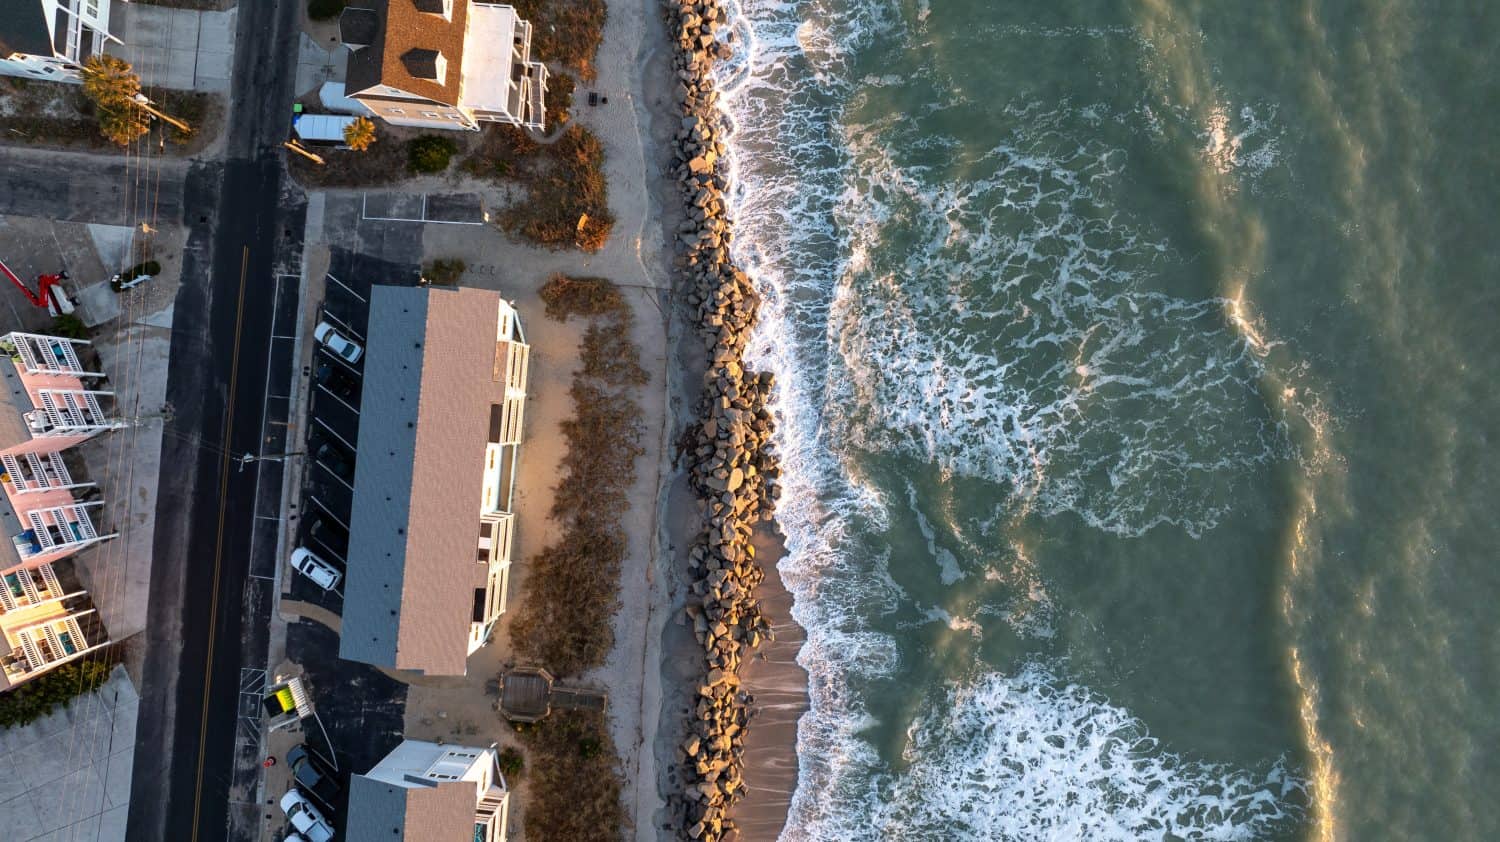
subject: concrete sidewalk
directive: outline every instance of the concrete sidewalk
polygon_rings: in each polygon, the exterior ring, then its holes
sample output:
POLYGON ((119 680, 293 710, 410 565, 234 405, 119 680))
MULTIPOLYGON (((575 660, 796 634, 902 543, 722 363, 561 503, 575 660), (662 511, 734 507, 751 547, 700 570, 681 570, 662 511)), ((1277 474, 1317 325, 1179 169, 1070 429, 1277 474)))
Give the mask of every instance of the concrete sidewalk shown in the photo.
POLYGON ((116 1, 111 8, 112 30, 125 44, 109 44, 105 52, 131 62, 144 86, 223 93, 229 90, 238 9, 206 12, 116 1))
POLYGON ((124 842, 139 698, 122 665, 117 667, 102 688, 73 700, 69 705, 25 726, 0 730, 0 827, 7 842, 66 839, 99 842, 124 842))

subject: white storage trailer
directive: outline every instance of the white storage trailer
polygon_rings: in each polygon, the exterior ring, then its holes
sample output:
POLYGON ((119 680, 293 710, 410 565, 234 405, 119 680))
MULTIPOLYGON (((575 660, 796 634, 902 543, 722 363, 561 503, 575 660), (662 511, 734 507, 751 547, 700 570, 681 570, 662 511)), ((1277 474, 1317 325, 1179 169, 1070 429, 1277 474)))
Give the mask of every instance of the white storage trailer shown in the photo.
POLYGON ((344 129, 359 119, 353 116, 303 113, 294 116, 293 129, 299 138, 306 142, 344 144, 344 129))

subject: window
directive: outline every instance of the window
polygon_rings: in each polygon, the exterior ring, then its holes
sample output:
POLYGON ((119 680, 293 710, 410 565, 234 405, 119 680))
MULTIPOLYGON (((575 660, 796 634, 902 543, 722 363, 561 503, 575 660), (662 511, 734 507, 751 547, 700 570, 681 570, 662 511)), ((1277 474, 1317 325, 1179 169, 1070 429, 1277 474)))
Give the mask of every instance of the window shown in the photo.
POLYGON ((405 115, 404 109, 393 107, 388 109, 387 113, 391 115, 405 115))
POLYGON ((427 111, 422 112, 424 117, 433 118, 435 119, 443 116, 437 112, 427 111))

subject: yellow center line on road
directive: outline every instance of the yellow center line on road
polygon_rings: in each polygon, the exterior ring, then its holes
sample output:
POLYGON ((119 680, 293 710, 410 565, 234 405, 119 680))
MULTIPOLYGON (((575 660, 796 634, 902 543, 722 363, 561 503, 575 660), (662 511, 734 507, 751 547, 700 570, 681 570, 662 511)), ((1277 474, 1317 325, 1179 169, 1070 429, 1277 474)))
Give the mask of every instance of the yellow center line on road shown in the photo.
POLYGON ((227 487, 229 479, 230 439, 233 428, 234 412, 248 265, 248 245, 242 251, 242 260, 224 437, 222 448, 218 522, 211 593, 211 610, 204 682, 204 692, 201 716, 191 840, 198 840, 206 744, 206 733, 209 711, 221 572, 221 566, 227 503, 227 487))

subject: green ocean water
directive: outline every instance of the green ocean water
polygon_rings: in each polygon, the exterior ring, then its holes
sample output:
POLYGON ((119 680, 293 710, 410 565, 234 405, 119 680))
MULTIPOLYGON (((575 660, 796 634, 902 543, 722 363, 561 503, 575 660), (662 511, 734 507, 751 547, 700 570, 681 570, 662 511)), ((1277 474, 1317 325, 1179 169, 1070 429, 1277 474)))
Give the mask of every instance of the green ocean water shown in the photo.
POLYGON ((800 783, 784 839, 1500 839, 1497 688, 1500 530, 1497 526, 1497 263, 1500 4, 1445 2, 1075 2, 743 0, 735 23, 744 55, 722 74, 736 134, 738 252, 768 298, 755 356, 777 371, 789 557, 781 566, 810 639, 800 658, 812 675, 812 709, 799 726, 800 783))

